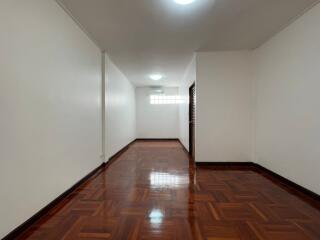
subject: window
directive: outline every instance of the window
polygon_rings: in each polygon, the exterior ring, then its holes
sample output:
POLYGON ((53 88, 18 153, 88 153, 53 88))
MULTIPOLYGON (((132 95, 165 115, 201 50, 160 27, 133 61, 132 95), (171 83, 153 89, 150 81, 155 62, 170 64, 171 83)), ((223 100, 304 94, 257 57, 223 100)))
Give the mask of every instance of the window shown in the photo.
POLYGON ((160 95, 151 95, 150 98, 150 104, 178 104, 182 103, 182 98, 179 96, 160 95))

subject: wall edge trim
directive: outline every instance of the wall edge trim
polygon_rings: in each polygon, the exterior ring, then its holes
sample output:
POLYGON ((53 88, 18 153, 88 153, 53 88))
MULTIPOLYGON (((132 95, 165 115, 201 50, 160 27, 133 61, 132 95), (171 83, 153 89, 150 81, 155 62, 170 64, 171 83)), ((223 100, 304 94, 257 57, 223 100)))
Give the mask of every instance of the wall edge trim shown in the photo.
POLYGON ((260 174, 286 191, 292 194, 316 208, 320 210, 320 195, 294 182, 263 166, 259 164, 252 162, 196 162, 196 166, 201 168, 202 167, 211 167, 217 170, 251 170, 260 174))
POLYGON ((103 170, 106 166, 106 163, 103 163, 90 172, 85 176, 61 194, 56 198, 49 203, 24 222, 14 229, 3 238, 3 240, 15 239, 15 238, 21 234, 42 217, 51 210, 59 203, 65 199, 69 195, 83 184, 86 184, 87 180, 88 180, 97 176, 99 172, 103 170))

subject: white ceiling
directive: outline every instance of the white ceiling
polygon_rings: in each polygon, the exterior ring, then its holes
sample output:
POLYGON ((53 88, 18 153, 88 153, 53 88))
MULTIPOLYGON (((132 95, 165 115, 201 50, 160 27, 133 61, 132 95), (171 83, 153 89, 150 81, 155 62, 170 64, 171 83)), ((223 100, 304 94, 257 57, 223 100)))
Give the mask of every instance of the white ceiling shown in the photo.
POLYGON ((189 63, 194 51, 205 51, 251 49, 259 46, 319 0, 197 0, 191 5, 178 5, 172 0, 58 0, 102 49, 107 51, 112 60, 128 78, 131 82, 138 86, 155 85, 178 86, 189 63), (165 75, 165 79, 157 83, 147 78, 150 73, 161 73, 165 75))

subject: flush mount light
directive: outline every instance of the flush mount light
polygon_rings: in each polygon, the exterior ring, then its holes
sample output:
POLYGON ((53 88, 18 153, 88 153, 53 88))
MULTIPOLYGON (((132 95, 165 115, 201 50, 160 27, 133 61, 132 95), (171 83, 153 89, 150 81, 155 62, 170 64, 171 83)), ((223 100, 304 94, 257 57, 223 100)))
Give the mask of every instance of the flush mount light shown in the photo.
POLYGON ((195 0, 174 0, 174 2, 176 2, 178 4, 185 5, 193 3, 195 0))
POLYGON ((162 79, 164 77, 160 74, 152 74, 148 77, 151 77, 149 78, 155 81, 158 81, 162 79))

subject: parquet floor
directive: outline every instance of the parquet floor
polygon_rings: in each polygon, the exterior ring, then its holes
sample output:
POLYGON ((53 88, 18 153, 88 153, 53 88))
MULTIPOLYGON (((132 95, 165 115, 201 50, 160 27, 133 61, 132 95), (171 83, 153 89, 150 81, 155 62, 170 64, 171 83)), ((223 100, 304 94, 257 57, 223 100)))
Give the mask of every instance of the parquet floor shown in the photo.
POLYGON ((88 240, 109 239, 139 239, 143 240, 158 239, 165 240, 169 239, 246 240, 262 239, 279 240, 289 240, 320 239, 320 212, 295 196, 289 193, 258 173, 248 170, 217 170, 206 167, 199 168, 195 171, 193 165, 189 164, 188 157, 178 142, 172 141, 153 142, 137 141, 109 167, 94 176, 37 223, 18 238, 21 239, 84 239, 88 240))

